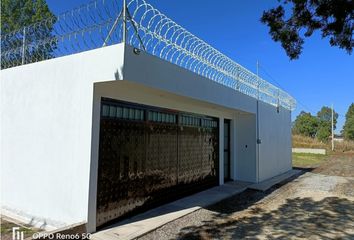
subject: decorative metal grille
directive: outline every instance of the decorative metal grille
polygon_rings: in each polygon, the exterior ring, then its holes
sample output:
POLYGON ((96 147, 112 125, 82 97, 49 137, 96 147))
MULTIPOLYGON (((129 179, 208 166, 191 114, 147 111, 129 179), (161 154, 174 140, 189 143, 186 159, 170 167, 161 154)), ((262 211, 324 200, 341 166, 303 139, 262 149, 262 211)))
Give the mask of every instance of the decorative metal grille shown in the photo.
POLYGON ((87 4, 52 18, 27 26, 22 29, 1 36, 2 53, 1 51, 1 68, 7 68, 75 53, 119 43, 124 41, 129 44, 177 65, 245 94, 275 106, 282 106, 292 111, 296 106, 296 101, 289 94, 259 77, 223 54, 176 23, 144 0, 127 0, 126 8, 122 7, 125 0, 96 0, 87 4))
POLYGON ((156 121, 148 119, 130 119, 119 117, 115 114, 111 114, 108 109, 121 108, 143 110, 147 116, 149 112, 162 114, 166 116, 173 115, 180 120, 183 114, 176 111, 171 112, 153 107, 141 106, 105 99, 102 103, 100 130, 100 143, 98 167, 97 202, 97 226, 101 226, 111 220, 121 217, 173 200, 218 184, 219 148, 218 142, 219 131, 217 119, 189 114, 190 117, 204 119, 217 123, 212 126, 184 126, 176 121, 156 121))

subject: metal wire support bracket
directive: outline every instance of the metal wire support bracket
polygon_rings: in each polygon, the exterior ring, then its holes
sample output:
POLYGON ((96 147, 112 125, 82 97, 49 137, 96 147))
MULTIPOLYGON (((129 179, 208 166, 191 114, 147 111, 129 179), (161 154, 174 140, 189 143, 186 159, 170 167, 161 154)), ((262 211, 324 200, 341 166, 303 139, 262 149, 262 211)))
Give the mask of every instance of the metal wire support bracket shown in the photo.
POLYGON ((146 51, 146 49, 142 40, 138 32, 138 30, 137 26, 136 26, 134 21, 131 20, 133 19, 130 13, 128 8, 126 8, 127 13, 128 15, 128 19, 132 25, 136 36, 138 38, 140 45, 141 48, 145 51, 146 51))
POLYGON ((140 46, 145 52, 146 50, 146 49, 142 40, 138 32, 138 29, 134 21, 132 21, 132 17, 127 6, 126 1, 127 0, 123 0, 123 5, 122 10, 119 15, 116 19, 112 27, 104 41, 103 46, 102 44, 103 47, 107 45, 107 43, 111 37, 112 33, 114 32, 119 23, 120 19, 122 19, 122 42, 126 44, 127 40, 128 36, 127 37, 128 32, 127 23, 130 22, 133 27, 135 35, 139 41, 140 46))
POLYGON ((106 46, 111 37, 112 34, 118 25, 119 21, 122 17, 122 13, 121 11, 119 15, 116 19, 106 38, 105 39, 103 44, 102 47, 106 46))
POLYGON ((50 17, 8 33, 1 32, 0 36, 1 44, 1 69, 9 68, 86 51, 123 42, 135 48, 143 50, 147 53, 153 55, 192 72, 261 101, 277 107, 283 107, 289 110, 294 110, 296 106, 296 101, 291 95, 268 82, 225 55, 175 22, 155 8, 145 0, 90 0, 90 2, 56 16, 50 17))

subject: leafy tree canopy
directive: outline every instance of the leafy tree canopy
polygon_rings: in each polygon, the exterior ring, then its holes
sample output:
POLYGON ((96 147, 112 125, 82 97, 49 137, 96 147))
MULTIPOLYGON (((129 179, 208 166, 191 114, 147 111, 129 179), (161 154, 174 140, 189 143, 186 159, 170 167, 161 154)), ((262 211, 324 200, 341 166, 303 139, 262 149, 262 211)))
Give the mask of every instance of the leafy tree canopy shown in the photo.
POLYGON ((319 124, 319 123, 318 119, 314 116, 311 115, 311 113, 307 113, 303 111, 297 116, 297 117, 294 123, 293 129, 293 133, 298 134, 305 136, 312 137, 312 139, 316 135, 319 124))
MULTIPOLYGON (((298 115, 294 123, 293 128, 293 133, 314 138, 315 136, 321 141, 327 141, 331 135, 332 117, 332 112, 330 107, 323 106, 316 116, 312 116, 311 113, 307 113, 303 111, 298 115)), ((336 125, 338 117, 338 113, 334 112, 334 130, 336 125)))
POLYGON ((304 37, 310 37, 317 30, 321 31, 322 38, 329 38, 330 45, 345 49, 350 55, 352 51, 354 43, 353 35, 354 25, 354 0, 278 0, 281 4, 277 7, 264 12, 260 21, 269 27, 269 33, 274 41, 280 42, 287 54, 292 60, 299 58, 303 48, 304 37), (287 4, 292 5, 292 11, 289 17, 286 16, 285 7, 287 4))
MULTIPOLYGON (((332 111, 330 107, 324 106, 323 106, 319 112, 318 111, 317 116, 320 122, 327 123, 329 123, 331 126, 332 116, 332 111)), ((333 112, 334 122, 334 129, 336 129, 336 125, 338 117, 338 112, 337 114, 334 110, 333 112)))
POLYGON ((345 119, 347 119, 354 116, 354 103, 352 103, 349 107, 345 117, 347 118, 345 119))
POLYGON ((352 103, 349 108, 346 114, 346 120, 343 129, 344 138, 348 140, 354 140, 354 103, 352 103))
POLYGON ((55 16, 50 10, 45 0, 1 0, 1 31, 2 39, 1 43, 2 51, 10 53, 2 56, 1 67, 2 69, 8 67, 8 63, 11 66, 16 66, 23 63, 21 62, 28 63, 50 58, 55 48, 56 50, 56 42, 50 42, 44 46, 43 43, 39 45, 44 39, 48 39, 52 37, 52 30, 56 20, 55 16), (27 27, 32 24, 40 22, 45 19, 50 19, 50 21, 43 22, 35 27, 27 27), (37 48, 28 48, 28 45, 37 46, 37 48), (19 30, 16 34, 7 34, 19 30), (24 52, 21 51, 24 42, 24 52), (27 30, 23 30, 25 26, 27 30))
POLYGON ((323 142, 329 141, 328 140, 331 135, 331 125, 327 123, 322 123, 318 128, 316 135, 317 139, 323 142))
POLYGON ((1 34, 5 34, 19 29, 23 27, 40 21, 46 18, 51 18, 55 16, 50 10, 45 0, 1 0, 1 34))

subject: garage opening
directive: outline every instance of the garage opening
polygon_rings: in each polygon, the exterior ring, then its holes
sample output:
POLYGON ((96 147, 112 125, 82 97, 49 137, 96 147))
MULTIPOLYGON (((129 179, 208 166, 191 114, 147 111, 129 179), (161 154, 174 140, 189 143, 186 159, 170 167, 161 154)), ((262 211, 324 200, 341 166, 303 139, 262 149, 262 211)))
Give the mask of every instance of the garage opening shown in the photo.
POLYGON ((140 212, 156 206, 211 187, 218 185, 219 165, 219 127, 217 118, 190 113, 125 102, 102 97, 101 104, 100 136, 98 170, 97 197, 97 214, 96 225, 100 226, 115 219, 120 218, 140 212))

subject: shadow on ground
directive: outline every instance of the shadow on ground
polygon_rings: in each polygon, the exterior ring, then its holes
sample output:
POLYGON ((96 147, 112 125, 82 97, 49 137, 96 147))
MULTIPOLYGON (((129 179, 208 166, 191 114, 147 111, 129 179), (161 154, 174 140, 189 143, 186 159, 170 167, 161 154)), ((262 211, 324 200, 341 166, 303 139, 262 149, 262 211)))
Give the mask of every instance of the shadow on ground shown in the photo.
MULTIPOLYGON (((354 239, 354 202, 345 198, 335 197, 326 197, 319 201, 315 201, 311 198, 297 198, 287 199, 285 203, 280 205, 274 210, 268 211, 253 205, 282 186, 286 188, 286 183, 295 180, 299 175, 287 181, 276 185, 270 189, 264 192, 249 189, 240 194, 224 200, 207 208, 209 210, 214 212, 213 217, 207 221, 203 221, 202 226, 189 226, 181 229, 177 239, 195 240, 200 239, 257 239, 256 235, 261 235, 263 239, 288 239, 294 237, 308 239, 335 239, 354 239), (237 213, 248 208, 251 212, 240 217, 237 213)), ((308 172, 314 169, 307 169, 308 172)))
POLYGON ((191 226, 183 228, 178 237, 180 239, 239 239, 250 238, 255 239, 257 235, 261 235, 266 239, 288 239, 292 237, 304 238, 307 239, 315 236, 320 239, 354 239, 354 234, 351 232, 354 227, 354 203, 344 198, 332 197, 327 197, 320 201, 315 201, 310 198, 299 198, 289 199, 275 210, 267 212, 259 208, 253 208, 248 216, 237 218, 231 215, 246 206, 241 203, 245 196, 251 198, 251 202, 256 200, 261 197, 261 193, 253 190, 247 190, 247 191, 233 198, 228 199, 228 203, 224 202, 210 207, 209 210, 216 212, 212 220, 203 222, 203 226, 191 226), (221 206, 228 206, 227 208, 221 206))
POLYGON ((352 198, 354 194, 354 154, 342 156, 333 156, 320 166, 303 166, 296 168, 302 172, 294 176, 264 192, 249 189, 237 195, 231 197, 209 207, 196 212, 167 225, 142 239, 189 239, 194 240, 201 239, 205 240, 214 239, 349 239, 354 240, 354 202, 352 198), (298 177, 304 174, 307 180, 298 177))

